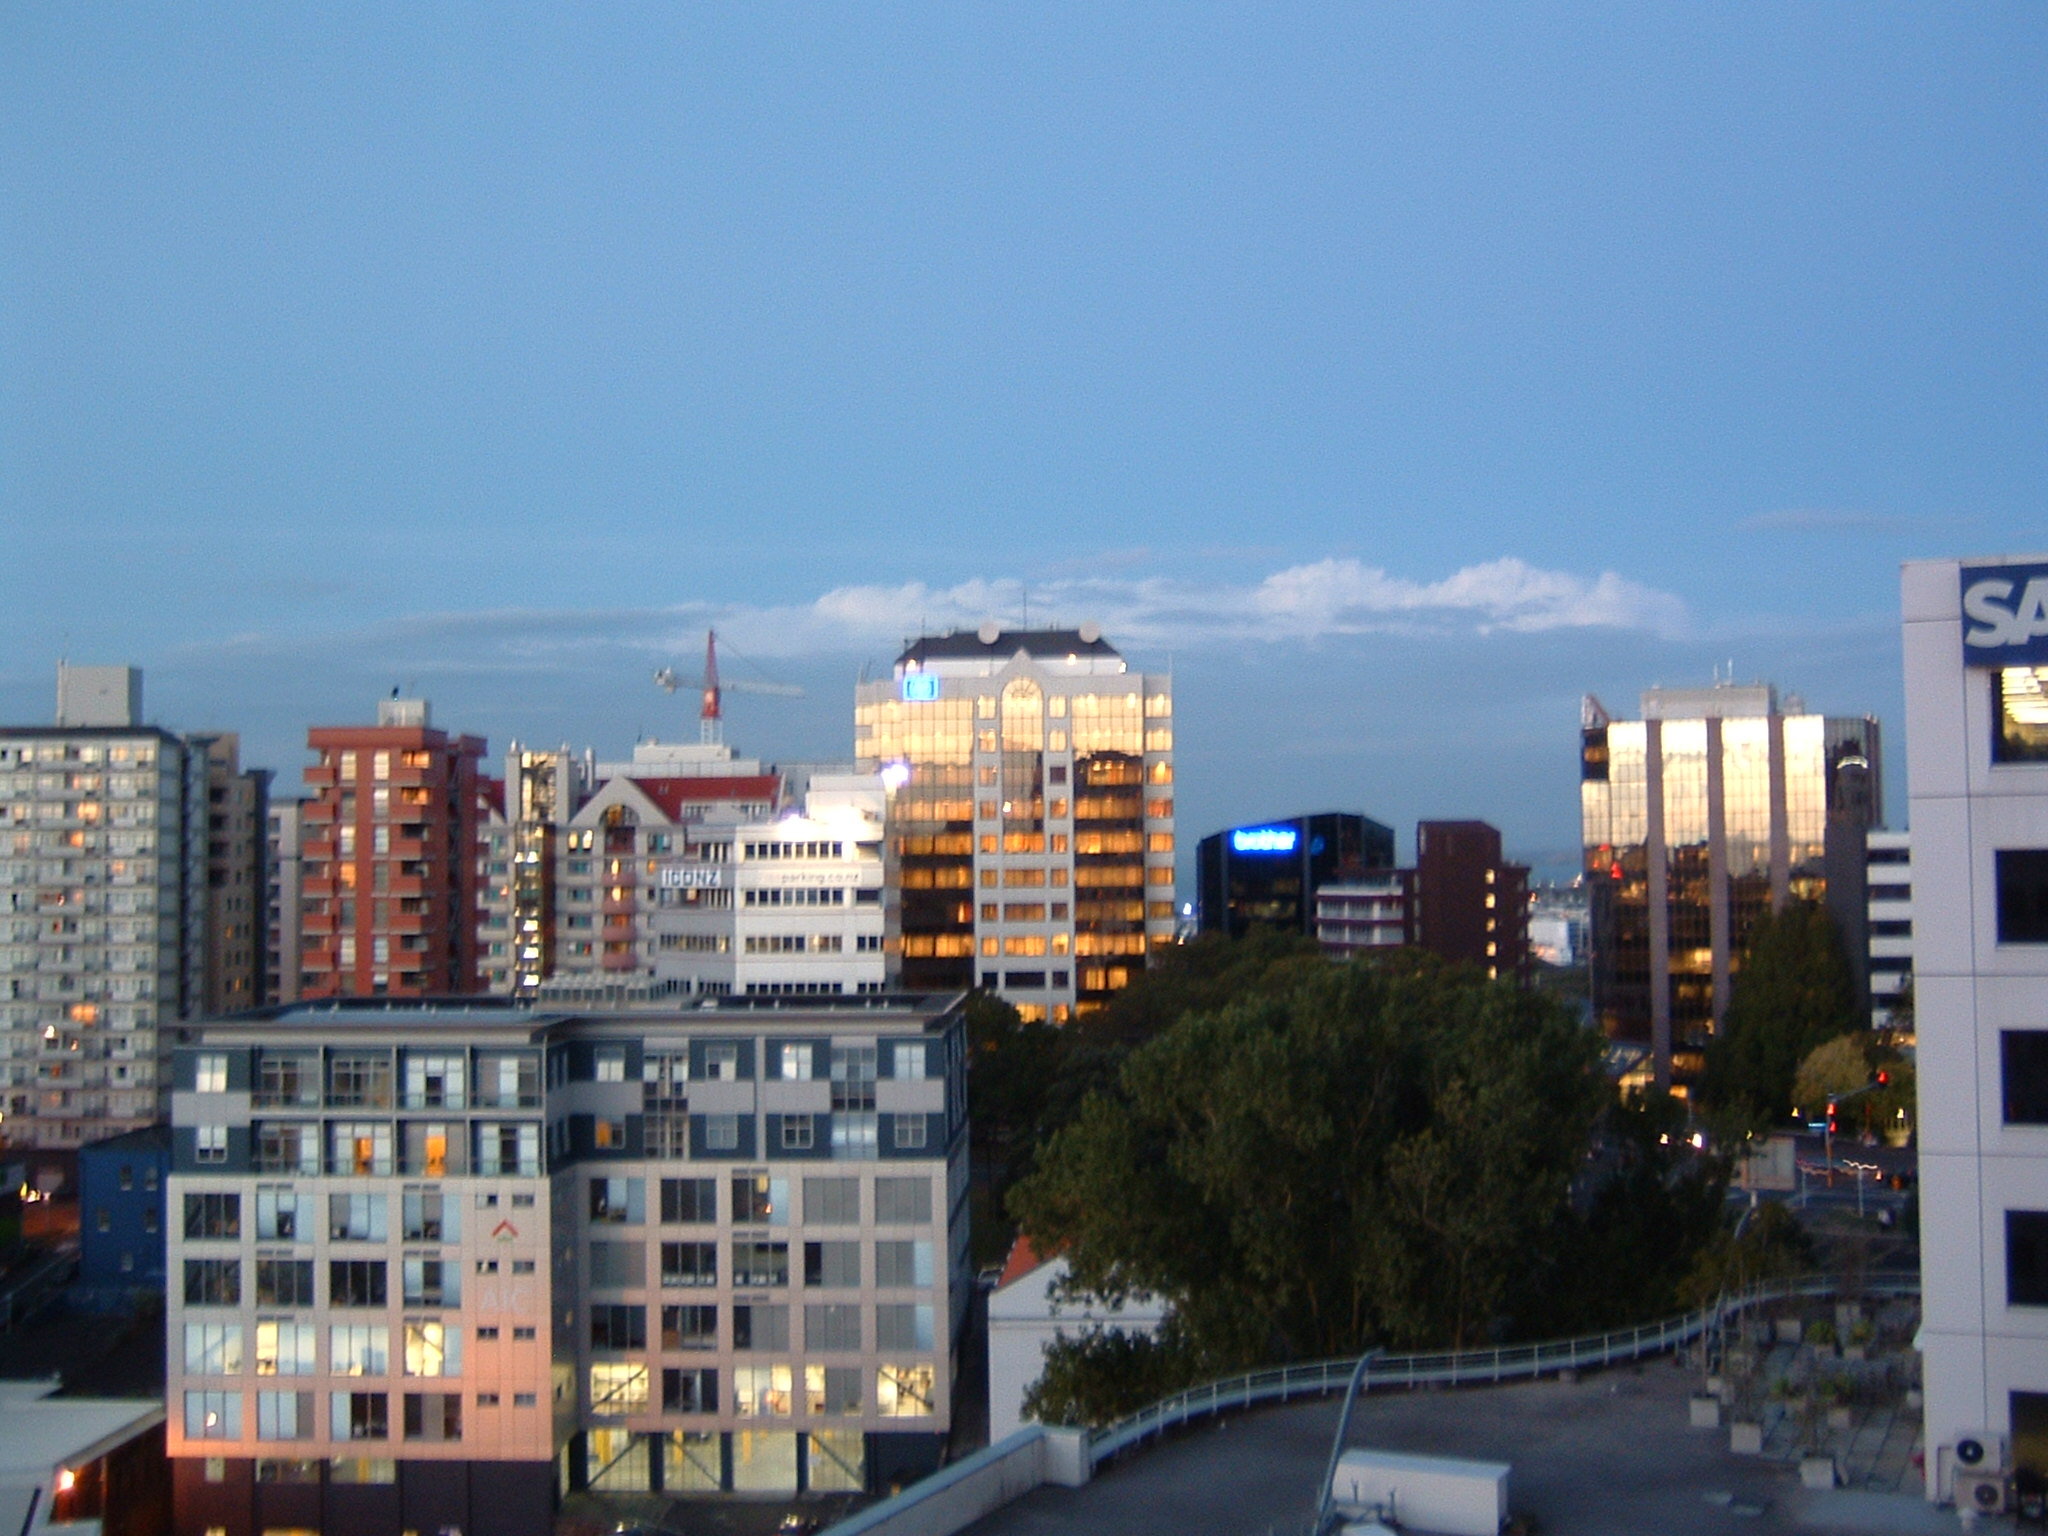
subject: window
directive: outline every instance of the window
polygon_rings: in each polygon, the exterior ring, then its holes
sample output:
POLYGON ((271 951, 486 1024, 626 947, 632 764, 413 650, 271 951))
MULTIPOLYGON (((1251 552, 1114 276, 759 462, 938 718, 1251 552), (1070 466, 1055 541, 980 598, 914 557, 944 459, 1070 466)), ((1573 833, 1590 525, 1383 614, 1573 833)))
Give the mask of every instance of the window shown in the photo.
POLYGON ((461 1375, 461 1328, 434 1320, 415 1320, 404 1324, 404 1374, 409 1377, 452 1377, 461 1375))
POLYGON ((649 1399, 649 1368, 644 1362, 622 1361, 596 1361, 590 1366, 589 1381, 592 1414, 598 1416, 621 1416, 646 1411, 649 1399))
POLYGON ((627 1128, 625 1119, 612 1117, 598 1117, 594 1124, 594 1146, 600 1150, 623 1150, 627 1143, 627 1128))
POLYGON ((718 1372, 714 1369, 664 1369, 663 1374, 663 1411, 678 1413, 714 1413, 718 1407, 717 1384, 718 1372))
POLYGON ((595 1081, 602 1083, 623 1083, 626 1078, 626 1053, 624 1047, 602 1047, 595 1052, 594 1061, 595 1081))
POLYGON ((922 1042, 897 1042, 893 1051, 893 1076, 898 1079, 922 1079, 926 1074, 926 1045, 922 1042))
POLYGON ((2048 761, 2048 667, 2002 668, 1994 682, 1996 723, 1992 756, 1999 763, 2048 761))
POLYGON ((880 1241, 875 1244, 876 1264, 876 1283, 878 1287, 927 1287, 933 1284, 933 1248, 930 1242, 896 1241, 880 1241))
POLYGON ((330 1264, 330 1305, 337 1307, 382 1307, 388 1305, 387 1270, 386 1262, 381 1260, 332 1260, 330 1264))
POLYGON ((459 1201, 446 1197, 437 1188, 407 1188, 403 1194, 403 1238, 407 1241, 456 1242, 460 1237, 459 1201))
POLYGON ((228 1057, 224 1054, 200 1054, 196 1060, 194 1089, 199 1093, 225 1093, 228 1088, 228 1057))
POLYGON ((660 1219, 665 1224, 716 1222, 715 1179, 661 1179, 660 1184, 660 1219))
POLYGON ((436 1442, 456 1442, 462 1439, 462 1396, 458 1393, 405 1393, 403 1397, 404 1438, 409 1441, 436 1442))
POLYGON ((232 1239, 240 1236, 239 1195, 232 1193, 186 1194, 184 1201, 185 1236, 188 1240, 209 1239, 232 1239))
POLYGON ((184 1260, 184 1297, 186 1305, 240 1305, 240 1262, 236 1259, 189 1259, 184 1260))
POLYGON ((255 1351, 255 1370, 259 1376, 314 1375, 318 1369, 316 1357, 316 1330, 314 1325, 266 1318, 256 1324, 255 1351))
POLYGON ((330 1106, 390 1108, 392 1103, 392 1063, 385 1053, 339 1052, 331 1056, 329 1064, 328 1097, 330 1106))
POLYGON ((184 1326, 184 1370, 191 1375, 238 1375, 243 1367, 243 1333, 239 1324, 189 1323, 184 1326))
POLYGON ((333 1325, 330 1329, 330 1367, 332 1374, 344 1376, 381 1376, 389 1374, 389 1331, 386 1325, 333 1325))
POLYGON ((877 1371, 876 1411, 883 1417, 924 1417, 934 1414, 935 1368, 928 1364, 883 1364, 877 1371))
POLYGON ((874 1112, 839 1112, 832 1116, 832 1153, 835 1158, 871 1159, 876 1153, 878 1117, 874 1112))
POLYGON ((389 1439, 388 1394, 381 1392, 335 1392, 332 1399, 331 1432, 334 1439, 389 1439))
MULTIPOLYGON (((854 1304, 813 1304, 805 1307, 805 1348, 811 1352, 830 1351, 858 1352, 862 1347, 861 1308, 854 1304)), ((878 1346, 887 1347, 888 1340, 878 1337, 878 1346)))
POLYGON ((883 1177, 875 1180, 875 1219, 878 1225, 915 1223, 926 1224, 932 1221, 931 1184, 927 1178, 883 1177))
POLYGON ((294 1241, 298 1236, 298 1196, 292 1189, 259 1186, 256 1193, 256 1235, 259 1241, 294 1241))
POLYGON ((634 1224, 644 1222, 644 1180, 636 1178, 598 1178, 589 1180, 589 1216, 593 1223, 634 1224))
POLYGON ((666 1350, 703 1350, 717 1348, 717 1309, 714 1305, 686 1304, 664 1306, 661 1310, 661 1347, 666 1350))
POLYGON ((260 1123, 256 1128, 257 1166, 260 1171, 316 1175, 321 1172, 319 1131, 316 1125, 260 1123))
MULTIPOLYGON (((806 1410, 810 1415, 833 1414, 849 1415, 861 1412, 861 1370, 857 1367, 833 1367, 812 1364, 805 1367, 806 1410)), ((823 1486, 814 1436, 812 1471, 813 1489, 823 1486)))
POLYGON ((905 1115, 899 1114, 893 1119, 893 1143, 898 1150, 913 1150, 926 1148, 927 1143, 927 1121, 925 1116, 914 1114, 905 1115))
POLYGON ((187 1391, 184 1395, 185 1436, 189 1439, 213 1439, 236 1440, 241 1439, 241 1393, 232 1391, 187 1391))
POLYGON ((595 1287, 619 1288, 636 1287, 645 1284, 645 1247, 638 1243, 592 1242, 590 1246, 590 1283, 595 1287))
POLYGON ((537 1176, 540 1171, 540 1127, 534 1123, 479 1122, 476 1128, 477 1144, 476 1172, 483 1176, 537 1176))
POLYGON ((783 1150, 808 1150, 814 1145, 814 1117, 810 1115, 783 1115, 780 1124, 780 1141, 783 1150))
POLYGON ((330 1172, 338 1175, 387 1176, 393 1172, 393 1138, 391 1124, 372 1122, 334 1122, 330 1128, 330 1172))
POLYGON ((409 1055, 405 1062, 405 1103, 408 1108, 463 1108, 465 1104, 466 1061, 461 1054, 409 1055))
POLYGON ((642 1306, 610 1304, 601 1304, 590 1307, 591 1347, 598 1350, 634 1350, 647 1348, 646 1309, 642 1306))
POLYGON ((766 1173, 750 1172, 733 1175, 732 1181, 732 1219, 735 1225, 748 1224, 787 1225, 789 1217, 789 1185, 786 1179, 772 1178, 766 1173))
MULTIPOLYGON (((328 1479, 331 1484, 364 1485, 391 1485, 396 1483, 396 1461, 391 1459, 351 1458, 336 1458, 329 1462, 328 1479)), ((343 1431, 337 1420, 336 1438, 343 1438, 343 1431)), ((337 1394, 337 1399, 346 1394, 337 1394)))
POLYGON ((742 1366, 734 1369, 734 1412, 743 1417, 788 1417, 792 1412, 792 1367, 786 1365, 742 1366))
POLYGON ((1998 943, 2048 943, 2048 849, 2000 850, 1995 853, 1998 943))
POLYGON ((707 1151, 736 1151, 739 1144, 739 1130, 737 1114, 709 1114, 704 1116, 704 1140, 707 1151))
POLYGON ((717 1281, 716 1244, 708 1242, 662 1243, 660 1253, 660 1284, 668 1288, 689 1288, 715 1285, 717 1281))
POLYGON ((739 1077, 739 1046, 734 1043, 710 1043, 705 1046, 704 1053, 705 1071, 704 1078, 709 1081, 737 1081, 739 1077))
POLYGON ((460 1268, 457 1261, 436 1255, 408 1254, 403 1259, 403 1294, 405 1304, 411 1306, 460 1306, 460 1268))
POLYGON ((2048 1211, 2009 1210, 2005 1214, 2008 1306, 2048 1306, 2048 1211))
POLYGON ((811 1287, 856 1288, 860 1285, 860 1244, 854 1241, 808 1242, 804 1245, 805 1285, 811 1287))
POLYGON ((877 1350, 931 1350, 933 1346, 933 1308, 926 1304, 882 1304, 875 1307, 877 1350))
POLYGON ((733 1265, 732 1284, 736 1287, 757 1287, 784 1286, 788 1284, 788 1246, 786 1242, 736 1240, 733 1244, 733 1265))
POLYGON ((868 1046, 834 1046, 831 1050, 831 1107, 835 1112, 875 1110, 876 1047, 868 1046))
POLYGON ((777 1052, 778 1075, 783 1080, 809 1080, 813 1075, 813 1046, 809 1043, 782 1043, 777 1052))
POLYGON ((262 1440, 293 1440, 313 1437, 312 1408, 313 1393, 261 1391, 256 1394, 257 1404, 257 1439, 262 1440))
POLYGON ((381 1194, 358 1194, 342 1193, 329 1195, 329 1237, 331 1241, 359 1241, 382 1242, 386 1239, 386 1197, 381 1194))
POLYGON ((2001 1032, 2001 1042, 2004 1121, 2010 1125, 2048 1125, 2048 1029, 2040 1030, 2007 1030, 2001 1032))
POLYGON ((734 1349, 779 1352, 790 1349, 788 1306, 776 1304, 736 1304, 733 1309, 733 1345, 734 1349))
POLYGON ((225 1163, 228 1155, 228 1128, 221 1125, 199 1125, 195 1131, 195 1161, 204 1164, 225 1163))
POLYGON ((812 1225, 858 1225, 860 1220, 859 1179, 849 1177, 814 1177, 803 1180, 805 1221, 812 1225))
POLYGON ((525 1341, 531 1342, 536 1340, 536 1329, 531 1326, 515 1326, 513 1332, 513 1338, 515 1342, 525 1341))

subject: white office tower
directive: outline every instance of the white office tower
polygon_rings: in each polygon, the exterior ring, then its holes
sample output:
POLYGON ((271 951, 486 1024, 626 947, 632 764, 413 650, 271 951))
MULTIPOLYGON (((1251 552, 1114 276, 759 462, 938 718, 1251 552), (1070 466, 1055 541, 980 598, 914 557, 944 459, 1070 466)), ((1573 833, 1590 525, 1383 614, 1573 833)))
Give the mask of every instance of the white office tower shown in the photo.
POLYGON ((886 793, 877 774, 812 774, 803 813, 722 823, 713 817, 680 829, 674 856, 655 860, 647 924, 653 935, 655 977, 698 995, 825 996, 879 993, 884 989, 883 844, 886 793))
POLYGON ((204 988, 207 924, 207 748, 140 722, 140 673, 131 668, 59 668, 58 725, 0 727, 0 1112, 0 1143, 17 1148, 71 1148, 153 1123, 161 1111, 160 1028, 199 1006, 204 988))
POLYGON ((1904 655, 1911 809, 1924 1301, 1925 1435, 1929 1496, 1985 1511, 2004 1507, 2013 1471, 2048 1472, 2048 556, 1975 563, 1915 561, 1903 569, 1904 655))

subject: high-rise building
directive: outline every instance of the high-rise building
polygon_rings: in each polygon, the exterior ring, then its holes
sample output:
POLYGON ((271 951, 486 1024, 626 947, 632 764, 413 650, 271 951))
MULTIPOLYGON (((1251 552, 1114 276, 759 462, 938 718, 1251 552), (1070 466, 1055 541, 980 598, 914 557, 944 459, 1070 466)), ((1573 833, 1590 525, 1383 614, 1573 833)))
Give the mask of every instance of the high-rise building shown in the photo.
POLYGON ((718 742, 690 744, 639 743, 628 762, 601 763, 590 753, 530 750, 515 743, 505 759, 505 777, 480 781, 482 926, 479 946, 487 991, 529 997, 556 978, 649 979, 657 974, 658 944, 648 920, 667 898, 658 880, 660 866, 683 853, 685 828, 767 819, 781 807, 780 776, 718 742))
POLYGON ((313 727, 307 740, 318 761, 304 770, 311 797, 301 807, 301 997, 368 995, 411 997, 455 995, 481 990, 476 943, 480 918, 477 766, 485 747, 480 738, 450 735, 433 727, 425 699, 380 700, 376 726, 313 727))
POLYGON ((1328 812, 1227 829, 1203 838, 1197 846, 1197 912, 1200 931, 1242 937, 1255 925, 1303 935, 1314 932, 1317 891, 1326 884, 1354 879, 1370 869, 1383 869, 1395 863, 1393 830, 1360 814, 1328 812))
POLYGON ((1906 1028, 1909 1033, 1913 980, 1913 871, 1910 833, 1874 829, 1868 834, 1866 868, 1866 940, 1868 988, 1873 1028, 1906 1028))
POLYGON ((1910 778, 1923 1319, 1918 1339, 1924 1369, 1927 1495, 1969 1509, 2004 1508, 2014 1471, 2048 1476, 2048 556, 1971 565, 1952 560, 1908 563, 1902 573, 1904 669, 1910 778))
POLYGON ((881 1489, 935 1470, 945 1450, 969 1281, 964 1020, 956 999, 728 999, 578 1013, 502 1000, 306 1004, 197 1025, 177 1054, 170 1187, 167 1424, 179 1536, 313 1528, 370 1536, 455 1528, 485 1536, 546 1536, 558 1491, 787 1494, 881 1489))
POLYGON ((270 799, 266 813, 268 855, 266 875, 266 957, 263 1001, 266 1005, 298 1000, 302 983, 301 948, 302 881, 301 877, 302 799, 270 799))
POLYGON ((1482 821, 1425 821, 1418 824, 1416 873, 1414 882, 1415 944, 1450 963, 1477 966, 1492 976, 1526 983, 1531 972, 1528 939, 1528 867, 1505 861, 1500 831, 1482 821))
POLYGON ((1027 1018, 1060 1021, 1103 1005, 1145 968, 1152 952, 1173 942, 1175 923, 1171 679, 1133 672, 1096 629, 1007 631, 990 622, 979 629, 917 639, 897 657, 891 678, 858 685, 855 718, 859 767, 895 784, 889 807, 888 936, 903 986, 920 992, 985 987, 1012 1001, 1027 1018))
POLYGON ((213 1016, 257 1006, 263 1001, 268 958, 269 886, 268 795, 271 771, 241 768, 238 738, 235 732, 192 738, 206 753, 207 801, 205 829, 207 877, 206 914, 207 961, 204 1012, 213 1016))
POLYGON ((162 1111, 160 1052, 168 1048, 167 1026, 199 1009, 205 995, 207 944, 207 753, 203 745, 141 722, 141 675, 136 669, 59 666, 57 725, 0 728, 0 991, 0 1137, 12 1147, 69 1149, 147 1125, 162 1111))
POLYGON ((1594 1013, 1610 1038, 1648 1045, 1655 1083, 1689 1082, 1703 1066, 1705 1047, 1721 1025, 1739 958, 1759 918, 1797 897, 1824 901, 1829 839, 1850 839, 1858 850, 1881 805, 1879 726, 1874 717, 1820 717, 1765 685, 1645 691, 1640 720, 1615 720, 1590 696, 1585 703, 1581 744, 1582 824, 1590 912, 1591 980, 1594 1013))

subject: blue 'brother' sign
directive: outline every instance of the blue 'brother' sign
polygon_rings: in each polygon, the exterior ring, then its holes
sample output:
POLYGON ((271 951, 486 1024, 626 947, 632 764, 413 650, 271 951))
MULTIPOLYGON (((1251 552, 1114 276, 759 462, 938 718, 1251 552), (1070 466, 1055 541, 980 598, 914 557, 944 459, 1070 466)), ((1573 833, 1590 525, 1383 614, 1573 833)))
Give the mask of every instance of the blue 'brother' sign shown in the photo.
POLYGON ((1965 666, 2011 666, 2048 664, 2048 564, 1962 567, 1960 575, 1965 666))

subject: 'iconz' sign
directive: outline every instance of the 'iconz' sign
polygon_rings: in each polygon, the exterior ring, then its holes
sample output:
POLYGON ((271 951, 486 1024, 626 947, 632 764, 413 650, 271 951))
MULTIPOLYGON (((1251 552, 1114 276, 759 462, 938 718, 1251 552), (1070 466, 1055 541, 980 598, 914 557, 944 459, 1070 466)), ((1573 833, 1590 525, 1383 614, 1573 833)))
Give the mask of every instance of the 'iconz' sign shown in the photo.
POLYGON ((1961 574, 1961 599, 1964 617, 1963 644, 1965 666, 2048 665, 2048 565, 1962 567, 1961 574))

